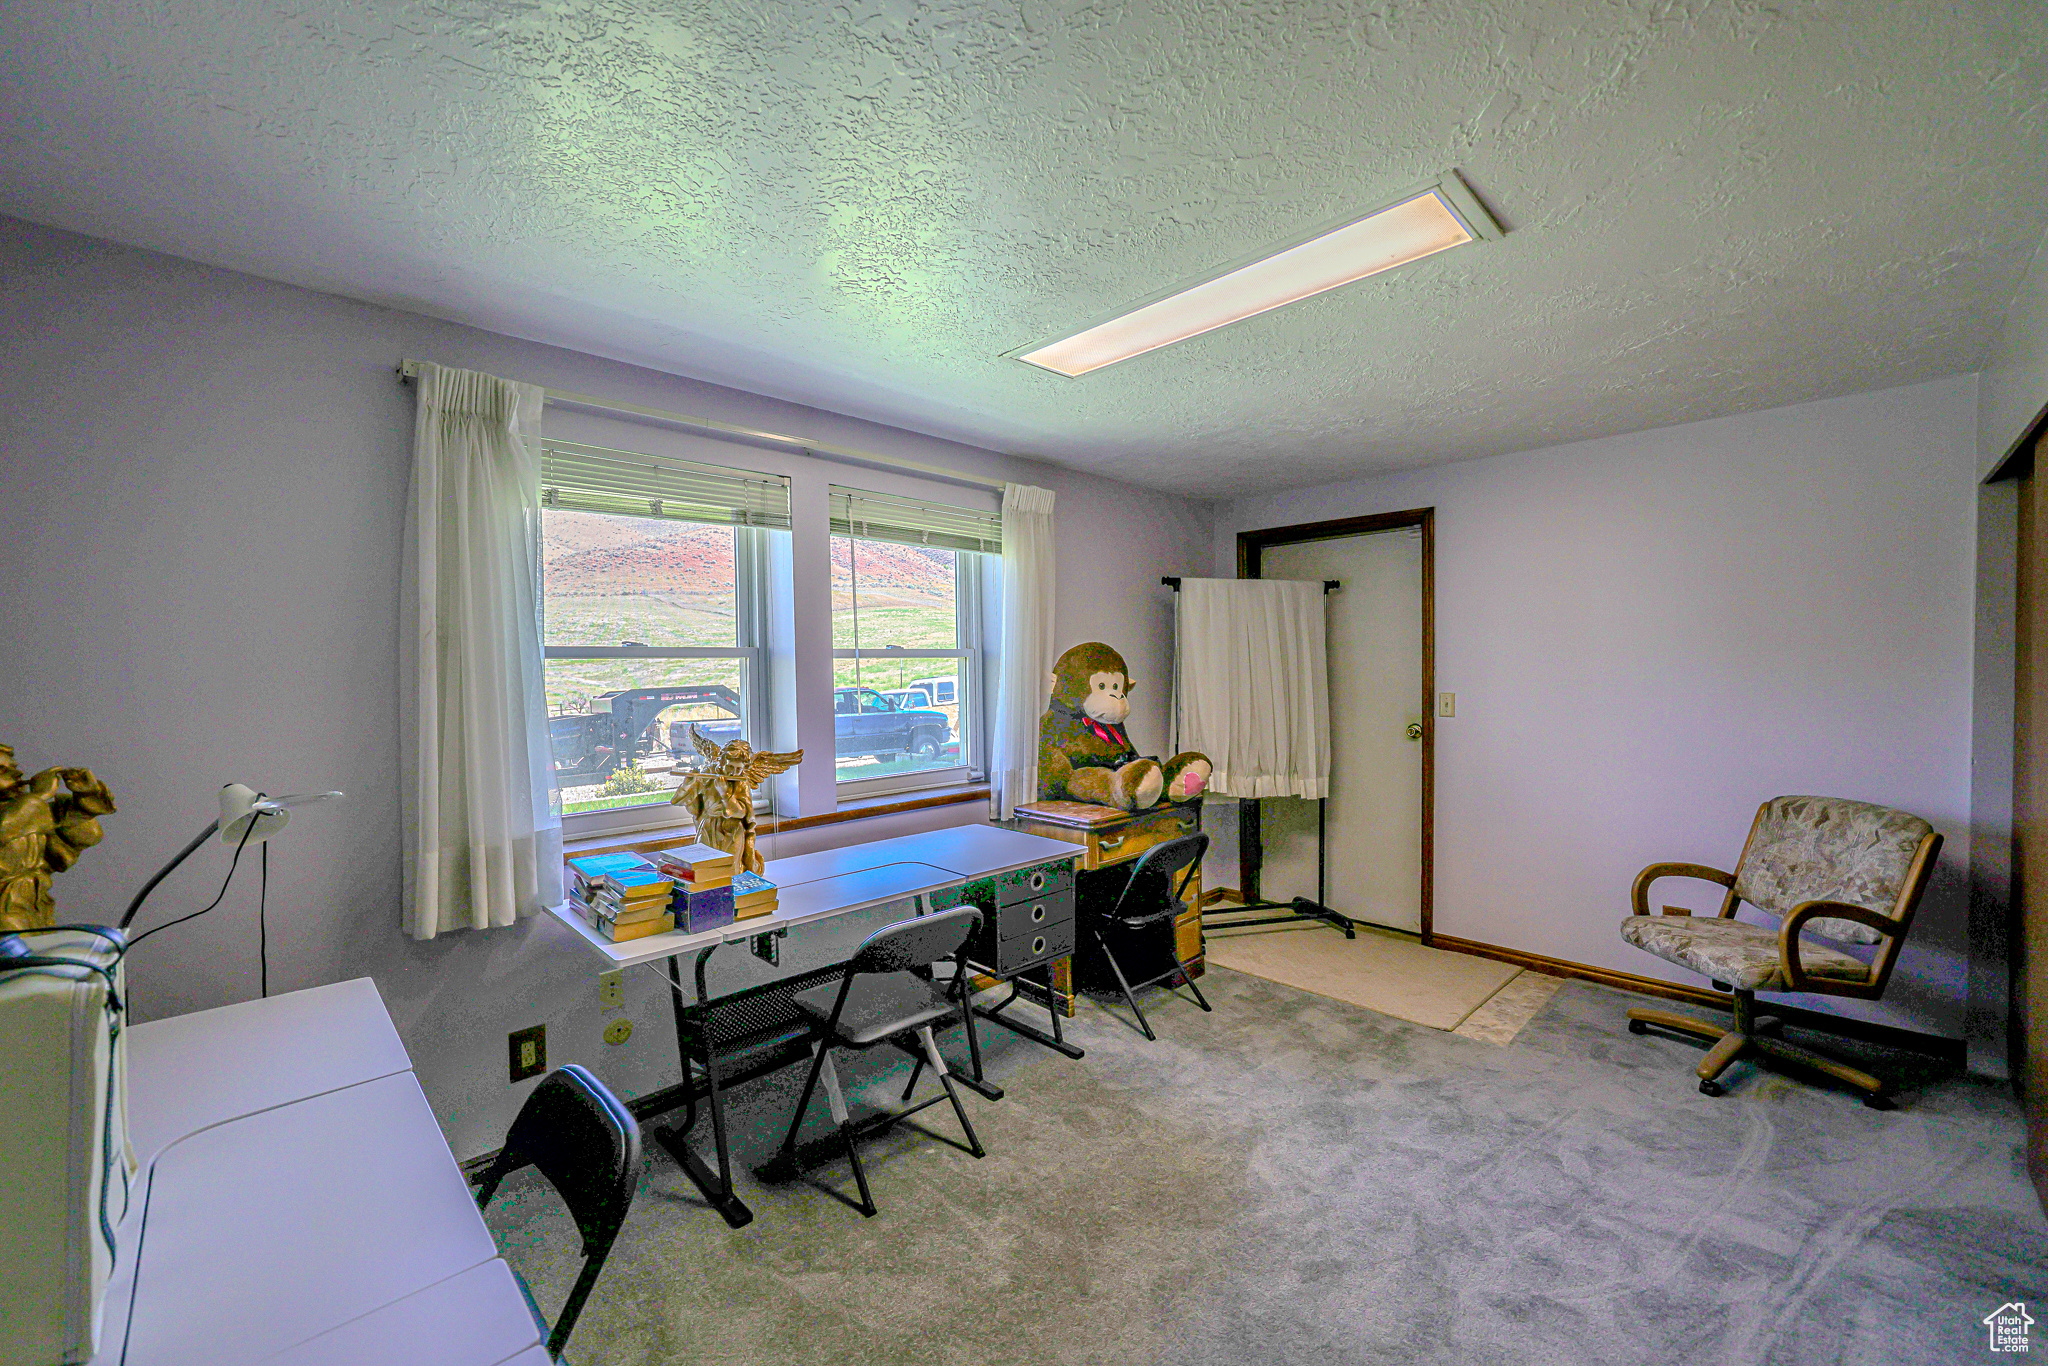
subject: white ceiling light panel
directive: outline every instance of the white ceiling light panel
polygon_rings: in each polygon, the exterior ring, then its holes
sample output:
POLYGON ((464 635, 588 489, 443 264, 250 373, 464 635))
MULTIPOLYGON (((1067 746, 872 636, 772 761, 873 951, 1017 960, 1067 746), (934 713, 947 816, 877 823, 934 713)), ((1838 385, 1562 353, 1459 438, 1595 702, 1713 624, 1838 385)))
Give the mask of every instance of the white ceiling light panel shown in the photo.
POLYGON ((1452 172, 1439 182, 1375 212, 1053 342, 1012 355, 1027 363, 1072 378, 1092 371, 1423 258, 1501 233, 1477 199, 1452 172))

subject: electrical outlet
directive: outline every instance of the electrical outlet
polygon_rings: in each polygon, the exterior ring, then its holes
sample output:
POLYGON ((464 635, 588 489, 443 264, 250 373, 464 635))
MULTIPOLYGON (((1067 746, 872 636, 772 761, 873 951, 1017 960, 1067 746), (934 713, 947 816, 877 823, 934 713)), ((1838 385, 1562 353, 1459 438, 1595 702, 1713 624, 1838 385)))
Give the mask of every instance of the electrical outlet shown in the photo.
POLYGON ((624 1004, 623 969, 614 969, 600 974, 598 979, 600 1002, 606 1008, 621 1008, 624 1004))
POLYGON ((1448 692, 1439 693, 1437 712, 1438 717, 1455 717, 1455 694, 1448 692))
POLYGON ((547 1070, 545 1025, 537 1025, 508 1034, 509 1058, 509 1080, 514 1083, 539 1075, 547 1070))
POLYGON ((620 1017, 609 1022, 602 1033, 605 1043, 615 1046, 623 1044, 629 1040, 633 1031, 633 1023, 630 1018, 620 1017))

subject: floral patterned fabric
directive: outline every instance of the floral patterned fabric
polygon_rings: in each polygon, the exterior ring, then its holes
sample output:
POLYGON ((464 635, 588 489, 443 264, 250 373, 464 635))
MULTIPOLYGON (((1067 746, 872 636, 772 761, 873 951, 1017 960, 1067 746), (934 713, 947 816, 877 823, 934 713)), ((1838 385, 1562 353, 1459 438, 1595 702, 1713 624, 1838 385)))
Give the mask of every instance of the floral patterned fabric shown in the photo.
MULTIPOLYGON (((1718 917, 1630 916, 1621 923, 1620 933, 1627 942, 1658 957, 1689 968, 1740 990, 1788 991, 1779 950, 1778 930, 1718 917)), ((1799 961, 1807 976, 1861 983, 1868 980, 1868 966, 1848 955, 1802 936, 1799 961)))
MULTIPOLYGON (((1760 815, 1733 885, 1738 896, 1764 912, 1782 918, 1800 904, 1815 900, 1836 900, 1891 916, 1920 842, 1933 829, 1928 822, 1907 813, 1859 801, 1812 796, 1780 796, 1767 803, 1760 815)), ((1875 944, 1883 938, 1876 930, 1845 920, 1821 917, 1804 928, 1844 943, 1875 944)))

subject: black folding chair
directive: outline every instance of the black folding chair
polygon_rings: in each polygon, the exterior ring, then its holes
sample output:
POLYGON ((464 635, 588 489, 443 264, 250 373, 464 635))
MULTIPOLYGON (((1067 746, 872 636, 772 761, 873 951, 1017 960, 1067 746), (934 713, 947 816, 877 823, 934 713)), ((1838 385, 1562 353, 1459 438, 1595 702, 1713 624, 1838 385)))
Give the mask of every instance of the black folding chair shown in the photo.
MULTIPOLYGON (((585 1263, 546 1341, 548 1357, 557 1361, 611 1249, 631 1203, 643 1165, 639 1126, 626 1108, 600 1081, 578 1064, 568 1064, 548 1075, 526 1100, 508 1132, 505 1144, 483 1177, 478 1192, 479 1208, 485 1207, 507 1173, 528 1164, 537 1166, 569 1209, 583 1238, 585 1263)), ((534 1315, 546 1326, 537 1306, 534 1315)))
POLYGON ((1184 908, 1184 892, 1208 847, 1209 836, 1199 833, 1161 843, 1146 852, 1132 869, 1129 880, 1110 910, 1090 918, 1089 928, 1110 967, 1121 992, 1148 1041, 1157 1038, 1136 999, 1135 991, 1173 978, 1172 985, 1186 985, 1203 1011, 1212 1009, 1189 974, 1176 946, 1173 922, 1184 908), (1104 933, 1105 927, 1126 937, 1140 935, 1164 944, 1174 966, 1135 984, 1128 980, 1104 933))
POLYGON ((949 1100, 976 1159, 985 1155, 932 1033, 932 1024, 957 1017, 972 1034, 973 1026, 966 983, 966 943, 981 923, 980 910, 967 906, 888 925, 868 938, 855 953, 838 985, 828 982, 794 995, 793 1002, 812 1022, 815 1058, 777 1157, 759 1171, 766 1180, 788 1179, 813 1165, 797 1148, 797 1136, 816 1087, 822 1077, 837 1128, 837 1136, 859 1187, 861 1212, 870 1218, 877 1212, 854 1140, 882 1130, 943 1100, 949 1100), (943 1094, 904 1109, 851 1122, 830 1052, 835 1045, 863 1051, 887 1041, 916 1059, 901 1100, 907 1105, 927 1063, 943 1086, 943 1094), (956 964, 951 993, 915 972, 949 957, 956 964))

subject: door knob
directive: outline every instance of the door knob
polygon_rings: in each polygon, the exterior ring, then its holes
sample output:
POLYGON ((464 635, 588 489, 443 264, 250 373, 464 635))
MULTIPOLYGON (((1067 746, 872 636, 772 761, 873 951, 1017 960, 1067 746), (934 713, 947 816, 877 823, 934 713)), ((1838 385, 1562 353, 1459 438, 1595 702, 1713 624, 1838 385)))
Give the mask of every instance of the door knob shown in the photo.
POLYGON ((1419 741, 1423 734, 1423 728, 1420 722, 1409 722, 1406 728, 1406 737, 1412 741, 1419 741))

